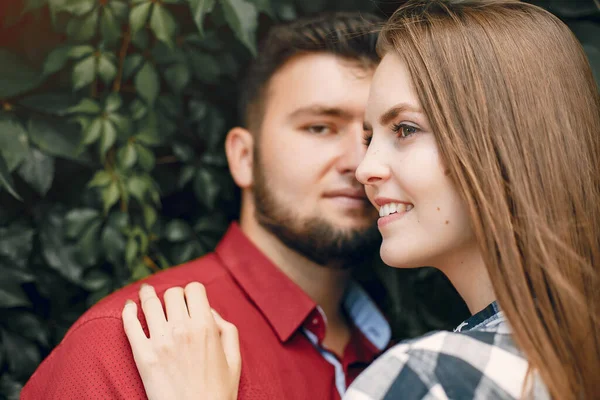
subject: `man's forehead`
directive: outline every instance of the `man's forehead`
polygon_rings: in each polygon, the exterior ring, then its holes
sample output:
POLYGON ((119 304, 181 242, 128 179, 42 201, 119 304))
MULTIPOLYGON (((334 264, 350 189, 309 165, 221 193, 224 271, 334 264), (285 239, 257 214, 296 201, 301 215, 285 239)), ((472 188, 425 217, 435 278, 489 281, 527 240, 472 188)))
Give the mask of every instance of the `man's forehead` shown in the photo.
POLYGON ((356 116, 363 116, 372 76, 372 70, 366 71, 358 71, 347 63, 341 63, 335 56, 320 55, 318 56, 308 56, 295 60, 293 64, 283 67, 271 79, 265 90, 265 99, 267 108, 273 107, 292 117, 307 115, 356 116))

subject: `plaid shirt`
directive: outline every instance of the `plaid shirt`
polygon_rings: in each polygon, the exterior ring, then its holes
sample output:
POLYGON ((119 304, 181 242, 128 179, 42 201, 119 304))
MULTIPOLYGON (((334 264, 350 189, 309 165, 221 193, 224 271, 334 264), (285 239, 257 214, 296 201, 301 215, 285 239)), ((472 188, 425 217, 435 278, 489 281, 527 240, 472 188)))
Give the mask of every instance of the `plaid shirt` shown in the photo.
MULTIPOLYGON (((346 393, 344 400, 384 400, 398 399, 407 400, 428 399, 517 399, 521 397, 524 382, 529 365, 523 354, 518 350, 511 337, 509 325, 495 302, 460 324, 453 332, 439 331, 398 344, 385 353, 357 378, 346 393)), ((535 373, 530 388, 534 399, 551 399, 546 388, 535 373)))

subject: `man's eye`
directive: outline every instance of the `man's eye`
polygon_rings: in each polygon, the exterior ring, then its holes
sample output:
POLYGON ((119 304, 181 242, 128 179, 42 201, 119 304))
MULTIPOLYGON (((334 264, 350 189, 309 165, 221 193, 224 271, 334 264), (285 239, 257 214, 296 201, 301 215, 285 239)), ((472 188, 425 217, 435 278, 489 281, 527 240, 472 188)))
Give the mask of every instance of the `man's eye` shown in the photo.
POLYGON ((325 134, 330 132, 331 128, 329 126, 325 125, 311 125, 306 128, 306 129, 309 133, 318 134, 325 134))

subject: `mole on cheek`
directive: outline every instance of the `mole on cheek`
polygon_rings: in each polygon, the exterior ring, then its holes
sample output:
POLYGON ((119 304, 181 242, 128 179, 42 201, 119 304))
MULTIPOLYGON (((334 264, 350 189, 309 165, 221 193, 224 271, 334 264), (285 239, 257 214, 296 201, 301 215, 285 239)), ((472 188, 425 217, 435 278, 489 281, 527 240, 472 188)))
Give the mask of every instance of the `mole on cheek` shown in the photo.
POLYGON ((437 211, 440 211, 440 209, 441 208, 437 207, 437 211))
POLYGON ((447 220, 446 219, 445 224, 449 224, 449 221, 447 220))

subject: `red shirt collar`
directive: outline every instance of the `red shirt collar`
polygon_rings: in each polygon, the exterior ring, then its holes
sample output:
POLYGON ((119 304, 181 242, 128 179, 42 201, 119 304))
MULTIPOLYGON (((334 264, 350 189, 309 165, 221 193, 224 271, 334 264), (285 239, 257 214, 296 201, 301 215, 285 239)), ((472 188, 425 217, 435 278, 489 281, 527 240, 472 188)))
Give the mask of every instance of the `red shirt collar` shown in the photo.
POLYGON ((242 231, 238 224, 234 222, 230 226, 225 235, 215 250, 216 255, 220 258, 233 277, 264 316, 276 333, 282 342, 286 342, 297 330, 316 307, 316 303, 298 286, 274 265, 247 237, 242 231))

